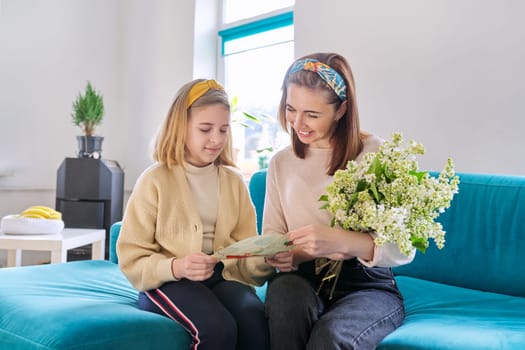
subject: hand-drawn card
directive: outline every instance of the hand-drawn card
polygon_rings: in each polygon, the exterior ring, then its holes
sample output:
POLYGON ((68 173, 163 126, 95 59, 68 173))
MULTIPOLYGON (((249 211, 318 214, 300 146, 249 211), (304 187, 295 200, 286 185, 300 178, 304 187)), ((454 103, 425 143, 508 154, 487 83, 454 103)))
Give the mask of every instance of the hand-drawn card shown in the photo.
POLYGON ((243 258, 254 256, 272 256, 279 252, 286 251, 291 248, 292 242, 288 239, 286 235, 269 234, 267 235, 260 235, 248 238, 237 242, 227 247, 217 251, 212 255, 220 259, 243 258))

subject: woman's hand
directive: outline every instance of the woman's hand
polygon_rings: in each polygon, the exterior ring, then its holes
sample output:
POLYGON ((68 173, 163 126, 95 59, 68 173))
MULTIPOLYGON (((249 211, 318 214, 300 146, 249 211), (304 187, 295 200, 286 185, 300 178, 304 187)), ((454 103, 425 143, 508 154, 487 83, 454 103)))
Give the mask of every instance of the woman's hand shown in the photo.
POLYGON ((334 260, 342 260, 354 257, 350 252, 349 246, 351 245, 351 233, 316 224, 311 224, 289 232, 288 236, 296 248, 300 250, 306 255, 315 258, 325 257, 334 260))
POLYGON ((287 272, 292 271, 293 267, 293 254, 291 250, 286 251, 278 253, 273 256, 265 258, 266 263, 282 272, 287 272))
POLYGON ((214 267, 220 261, 214 257, 201 252, 188 255, 183 258, 173 259, 172 264, 172 270, 173 276, 177 279, 185 278, 194 281, 202 281, 211 277, 214 271, 214 267))

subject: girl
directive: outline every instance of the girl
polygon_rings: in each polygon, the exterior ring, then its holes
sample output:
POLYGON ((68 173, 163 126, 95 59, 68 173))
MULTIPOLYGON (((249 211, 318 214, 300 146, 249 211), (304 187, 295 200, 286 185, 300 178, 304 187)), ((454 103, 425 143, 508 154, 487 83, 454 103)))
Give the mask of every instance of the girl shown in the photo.
POLYGON ((275 350, 314 349, 374 349, 383 338, 402 323, 404 316, 403 301, 389 267, 409 263, 415 254, 407 257, 400 253, 396 245, 374 246, 372 234, 348 231, 330 225, 331 217, 327 210, 320 210, 319 198, 331 181, 335 171, 346 167, 348 161, 361 159, 366 152, 377 151, 383 140, 360 130, 352 72, 346 60, 338 54, 317 53, 303 57, 294 62, 285 75, 278 117, 281 124, 291 135, 291 146, 277 153, 272 159, 268 170, 263 225, 264 234, 286 234, 294 244, 292 252, 279 253, 266 261, 281 271, 269 283, 266 302, 270 330, 271 348, 275 350), (344 261, 338 278, 329 271, 330 259, 344 261))
POLYGON ((154 154, 155 163, 143 172, 136 184, 128 202, 117 247, 120 268, 139 293, 139 305, 141 309, 165 315, 182 325, 192 336, 191 349, 268 349, 268 334, 264 308, 250 284, 261 284, 263 274, 257 275, 256 269, 257 259, 246 259, 219 261, 211 255, 215 251, 243 239, 257 234, 255 212, 242 176, 230 168, 234 164, 231 158, 230 111, 228 95, 216 81, 199 79, 184 85, 179 91, 167 115, 157 139, 154 154))

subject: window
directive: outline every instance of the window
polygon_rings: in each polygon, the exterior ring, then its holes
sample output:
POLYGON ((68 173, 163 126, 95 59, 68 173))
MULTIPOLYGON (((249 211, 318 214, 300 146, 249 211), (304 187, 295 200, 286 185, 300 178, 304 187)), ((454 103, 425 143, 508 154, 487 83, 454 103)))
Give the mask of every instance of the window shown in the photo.
POLYGON ((232 119, 233 146, 237 153, 237 162, 244 173, 248 176, 255 171, 267 166, 267 161, 272 154, 289 143, 289 135, 283 132, 276 119, 278 105, 281 94, 281 86, 284 73, 293 59, 293 7, 276 9, 277 5, 281 6, 293 5, 293 1, 267 1, 224 0, 224 21, 219 34, 221 41, 221 77, 230 96, 238 100, 237 109, 232 119), (244 118, 242 112, 247 112, 257 118, 258 122, 244 118))
POLYGON ((293 0, 223 0, 223 22, 225 24, 238 21, 252 18, 260 15, 264 16, 273 11, 281 10, 294 5, 295 1, 293 0))

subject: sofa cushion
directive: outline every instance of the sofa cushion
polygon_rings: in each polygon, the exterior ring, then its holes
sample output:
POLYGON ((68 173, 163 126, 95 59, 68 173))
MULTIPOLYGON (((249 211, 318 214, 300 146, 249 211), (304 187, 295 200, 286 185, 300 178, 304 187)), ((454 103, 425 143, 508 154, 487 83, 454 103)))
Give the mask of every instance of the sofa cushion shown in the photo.
POLYGON ((473 174, 458 174, 460 178, 459 193, 454 197, 451 207, 438 218, 447 233, 445 247, 439 251, 432 242, 425 255, 418 253, 412 263, 394 269, 394 273, 462 287, 525 297, 525 264, 521 263, 525 248, 525 177, 505 175, 473 174))
POLYGON ((122 223, 123 222, 120 221, 113 223, 110 228, 109 243, 109 261, 114 262, 112 263, 118 264, 117 247, 117 242, 120 232, 122 224, 122 223))
POLYGON ((262 222, 264 206, 266 189, 266 182, 267 170, 263 169, 256 172, 251 176, 249 183, 249 192, 256 211, 257 223, 257 228, 259 233, 262 233, 262 222))
POLYGON ((60 264, 32 266, 0 269, 0 349, 16 350, 20 349, 29 350, 57 349, 64 350, 126 349, 130 350, 164 348, 168 343, 172 349, 187 348, 190 340, 188 335, 181 326, 167 318, 156 314, 139 310, 136 306, 137 300, 137 293, 120 271, 117 265, 108 261, 78 261, 60 264))
POLYGON ((405 276, 397 276, 396 280, 405 299, 406 317, 402 326, 385 338, 378 349, 382 350, 403 349, 477 349, 522 349, 525 345, 525 298, 487 292, 446 285, 405 276))

